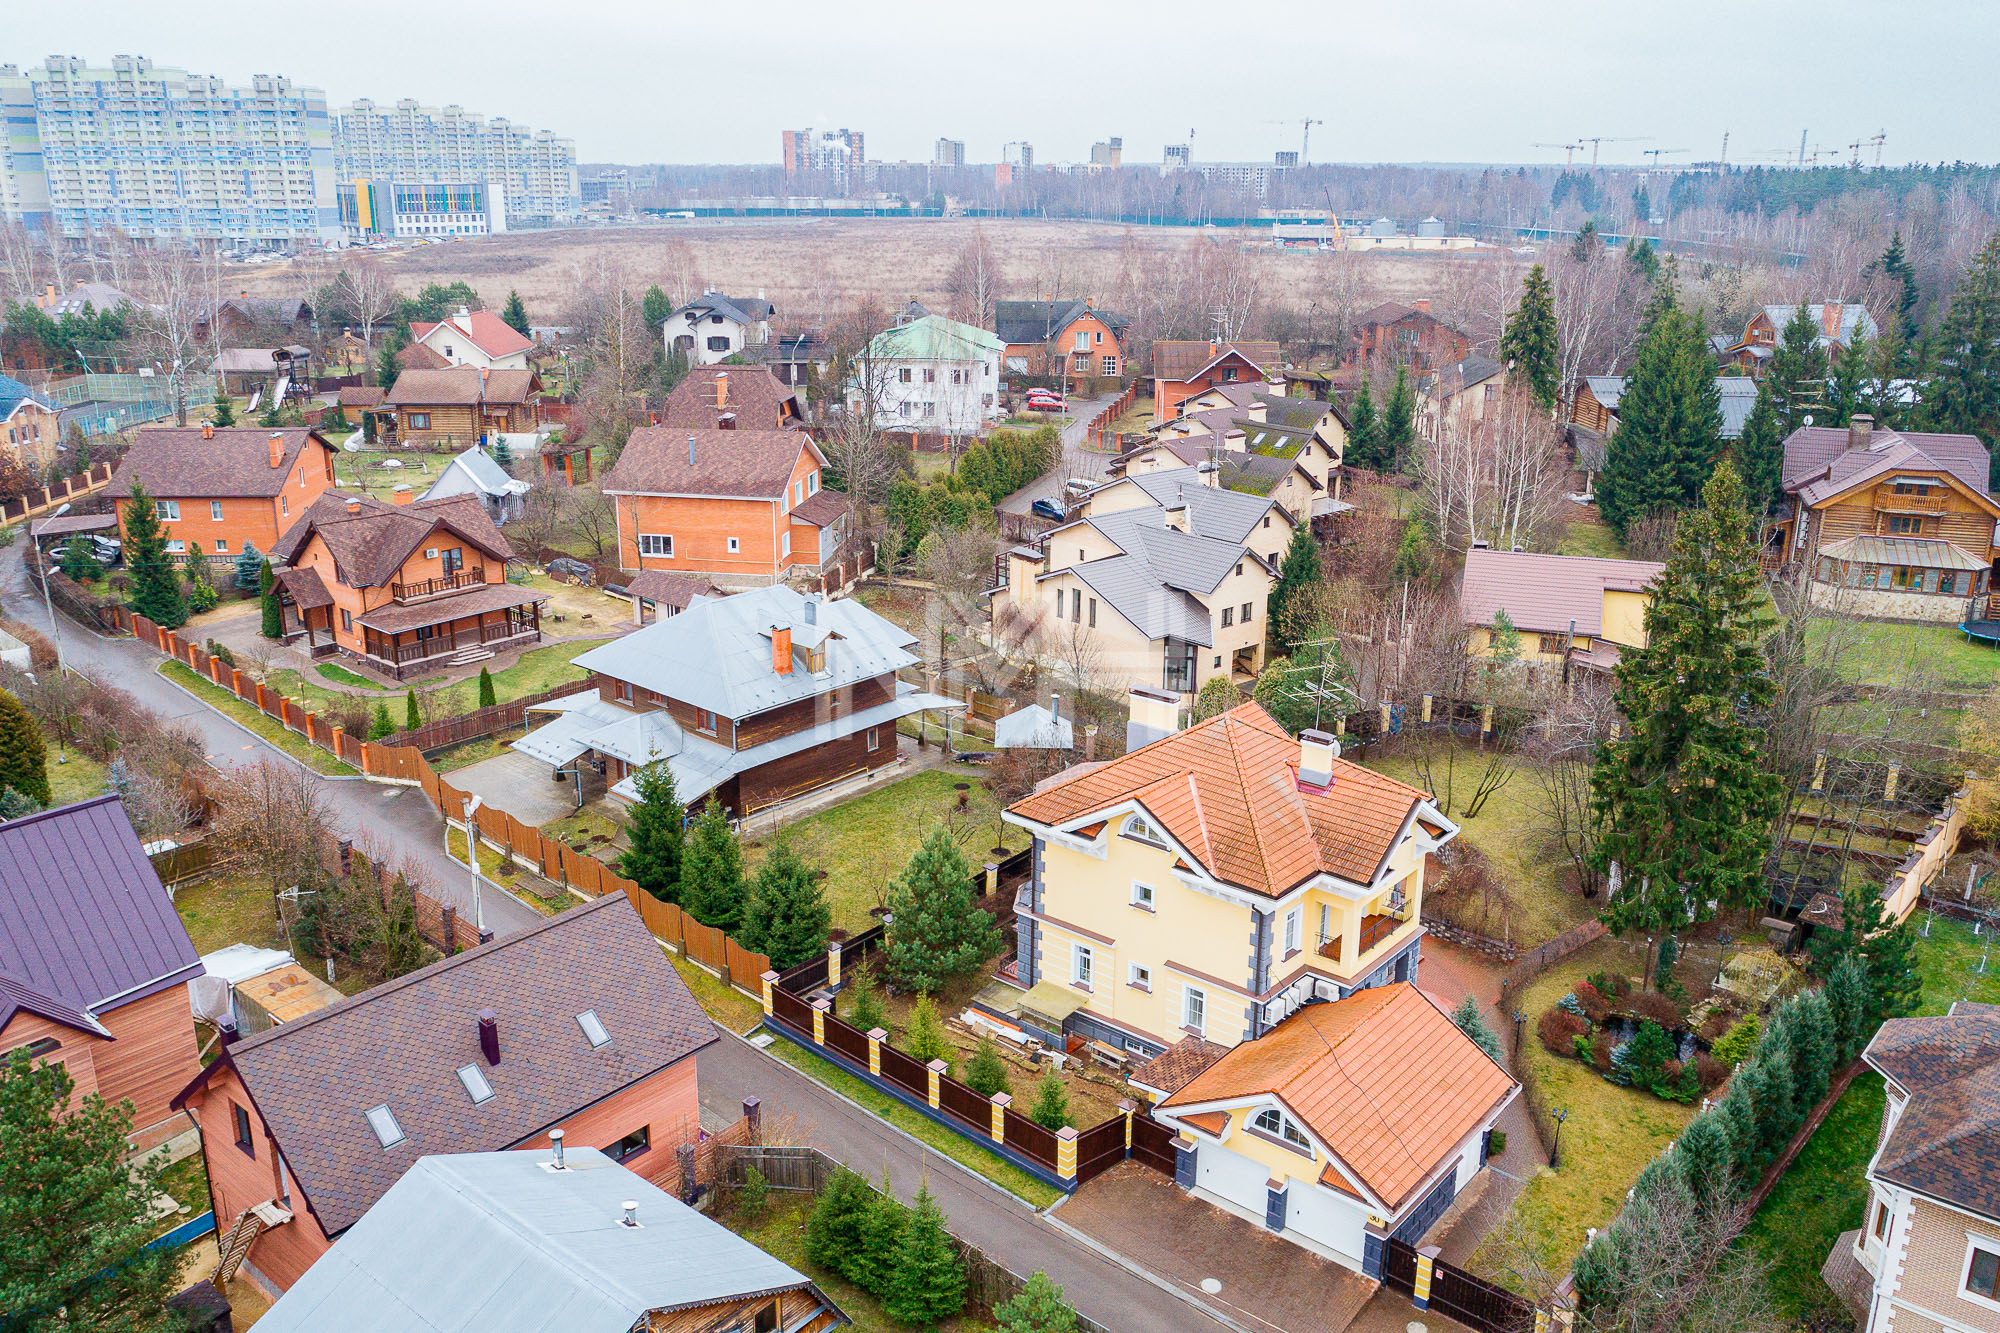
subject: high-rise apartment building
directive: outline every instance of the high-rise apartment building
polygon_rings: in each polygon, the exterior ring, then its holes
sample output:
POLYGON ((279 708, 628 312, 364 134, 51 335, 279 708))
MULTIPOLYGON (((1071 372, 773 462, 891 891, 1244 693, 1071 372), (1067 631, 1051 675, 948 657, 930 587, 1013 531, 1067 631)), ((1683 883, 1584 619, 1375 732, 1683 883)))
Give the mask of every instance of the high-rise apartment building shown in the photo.
POLYGON ((860 180, 865 160, 864 133, 846 129, 817 131, 809 129, 781 131, 782 156, 785 174, 791 177, 812 171, 831 174, 837 187, 844 188, 860 180))
POLYGON ((1093 144, 1090 162, 1094 167, 1117 169, 1122 165, 1122 137, 1114 137, 1093 144))
POLYGON ((256 246, 332 241, 342 236, 335 199, 330 123, 324 93, 279 76, 257 75, 248 86, 232 86, 217 78, 156 66, 146 57, 119 55, 107 66, 93 66, 78 58, 54 56, 26 71, 0 65, 0 108, 6 137, 0 143, 0 211, 8 219, 82 238, 118 230, 140 241, 211 239, 256 246))
POLYGON ((334 130, 336 176, 344 184, 480 186, 482 196, 504 201, 505 226, 552 226, 573 222, 581 215, 582 201, 573 140, 464 110, 461 106, 429 107, 407 98, 387 107, 361 98, 337 114, 334 130))
POLYGON ((965 166, 965 143, 961 141, 941 137, 936 141, 932 166, 956 168, 965 166))

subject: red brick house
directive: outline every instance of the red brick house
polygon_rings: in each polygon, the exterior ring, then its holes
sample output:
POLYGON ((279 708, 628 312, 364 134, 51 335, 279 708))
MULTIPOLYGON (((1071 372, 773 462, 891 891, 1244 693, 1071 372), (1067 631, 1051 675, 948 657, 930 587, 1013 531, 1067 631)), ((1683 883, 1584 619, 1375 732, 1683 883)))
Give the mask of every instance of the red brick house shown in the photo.
POLYGON ((213 1208, 224 1245, 248 1243, 242 1270, 270 1289, 286 1290, 420 1158, 437 1153, 549 1148, 551 1130, 563 1129, 567 1146, 594 1147, 655 1183, 677 1188, 676 1148, 699 1136, 695 1056, 717 1033, 626 898, 615 894, 404 976, 313 1014, 229 1045, 173 1099, 200 1124, 213 1208))
POLYGON ((1416 378, 1463 359, 1473 351, 1469 336, 1434 317, 1430 311, 1431 302, 1425 298, 1408 305, 1386 301, 1357 318, 1353 347, 1339 370, 1358 371, 1378 362, 1390 366, 1407 363, 1416 378))
MULTIPOLYGON (((130 496, 134 483, 141 483, 153 500, 170 553, 199 550, 215 563, 234 560, 248 543, 269 554, 281 536, 334 484, 334 447, 319 430, 306 428, 202 427, 142 427, 114 474, 105 494, 120 503, 130 496)), ((118 505, 122 537, 125 505, 118 505)))
POLYGON ((1062 377, 1067 388, 1081 392, 1091 380, 1121 378, 1127 369, 1123 339, 1131 320, 1111 312, 1098 310, 1085 300, 1052 301, 1000 301, 994 305, 994 331, 1004 344, 1002 367, 1004 373, 1062 377))
POLYGON ((1281 350, 1277 342, 1231 342, 1167 341, 1153 343, 1153 390, 1155 419, 1163 422, 1178 417, 1181 403, 1219 385, 1276 381, 1282 370, 1281 350))

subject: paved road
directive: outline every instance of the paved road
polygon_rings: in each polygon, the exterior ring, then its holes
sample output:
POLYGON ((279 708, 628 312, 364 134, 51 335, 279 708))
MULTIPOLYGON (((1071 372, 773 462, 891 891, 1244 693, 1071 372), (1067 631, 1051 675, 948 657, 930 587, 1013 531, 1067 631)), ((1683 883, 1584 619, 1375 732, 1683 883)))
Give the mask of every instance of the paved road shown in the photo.
POLYGON ((1035 500, 1055 497, 1064 480, 1072 477, 1095 480, 1105 477, 1107 463, 1113 455, 1083 448, 1088 425, 1103 408, 1116 400, 1117 395, 1108 395, 1093 399, 1068 401, 1073 416, 1062 426, 1063 463, 1003 500, 995 508, 1002 513, 1026 514, 1035 500))
MULTIPOLYGON (((122 689, 162 716, 190 727, 202 741, 209 761, 219 767, 270 759, 289 764, 298 761, 204 704, 157 673, 163 657, 133 640, 102 637, 64 617, 60 628, 67 665, 92 680, 122 689)), ((470 918, 473 897, 469 867, 445 855, 443 823, 419 788, 331 778, 321 784, 322 795, 343 832, 361 842, 373 842, 429 873, 434 894, 470 918)), ((0 552, 0 610, 48 634, 52 627, 16 551, 0 552)), ((486 929, 498 935, 515 932, 546 919, 532 908, 489 884, 480 893, 486 929)))
POLYGON ((925 1183, 946 1214, 952 1232, 1019 1274, 1047 1271, 1078 1310, 1117 1333, 1133 1330, 1226 1330, 1228 1326, 1065 1234, 1020 1201, 818 1085, 799 1072, 727 1032, 698 1058, 700 1097, 705 1110, 733 1121, 745 1096, 761 1096, 768 1124, 781 1115, 795 1116, 794 1135, 827 1151, 857 1171, 878 1181, 886 1167, 895 1193, 908 1200, 925 1183))

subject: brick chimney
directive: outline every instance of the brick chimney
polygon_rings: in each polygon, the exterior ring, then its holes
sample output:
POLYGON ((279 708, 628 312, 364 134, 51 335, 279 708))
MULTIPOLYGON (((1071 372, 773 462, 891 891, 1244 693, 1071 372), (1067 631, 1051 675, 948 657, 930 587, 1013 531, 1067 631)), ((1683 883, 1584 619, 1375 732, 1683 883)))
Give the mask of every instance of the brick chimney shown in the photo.
POLYGON ((499 1038, 497 1026, 497 1015, 493 1009, 483 1009, 478 1012, 477 1019, 479 1042, 483 1057, 490 1066, 496 1066, 501 1062, 499 1038))
POLYGON ((201 437, 204 439, 214 439, 214 426, 212 421, 210 422, 204 422, 201 427, 201 437))
POLYGON ((415 499, 414 491, 408 483, 395 485, 391 493, 391 504, 396 505, 411 505, 415 499))
POLYGON ((715 377, 716 407, 721 410, 728 406, 728 371, 719 371, 715 377))
POLYGON ((273 468, 281 468, 284 463, 284 435, 280 432, 273 432, 268 436, 269 456, 269 466, 273 468))
POLYGON ((1869 414, 1855 414, 1850 417, 1848 428, 1848 448, 1853 449, 1866 449, 1871 447, 1872 434, 1874 426, 1874 417, 1869 414))
POLYGON ((787 676, 792 673, 793 665, 791 631, 789 626, 772 626, 771 634, 773 671, 778 675, 787 676))
POLYGON ((733 412, 723 412, 717 418, 717 430, 737 430, 737 415, 733 412))
POLYGON ((1420 313, 1429 314, 1431 309, 1431 300, 1427 298, 1413 301, 1413 307, 1416 312, 1420 313))
POLYGON ((1323 789, 1331 784, 1333 772, 1332 763, 1339 753, 1339 742, 1331 735, 1315 729, 1309 729, 1299 733, 1300 753, 1298 780, 1300 785, 1323 789))
POLYGON ((358 515, 361 511, 362 507, 358 498, 348 498, 345 503, 346 512, 352 515, 358 515))
POLYGON ((1132 686, 1128 692, 1128 716, 1126 749, 1128 753, 1180 730, 1179 697, 1164 690, 1143 686, 1132 686))
POLYGON ((1826 301, 1821 305, 1821 321, 1824 334, 1829 337, 1838 337, 1844 314, 1844 303, 1837 301, 1826 301))

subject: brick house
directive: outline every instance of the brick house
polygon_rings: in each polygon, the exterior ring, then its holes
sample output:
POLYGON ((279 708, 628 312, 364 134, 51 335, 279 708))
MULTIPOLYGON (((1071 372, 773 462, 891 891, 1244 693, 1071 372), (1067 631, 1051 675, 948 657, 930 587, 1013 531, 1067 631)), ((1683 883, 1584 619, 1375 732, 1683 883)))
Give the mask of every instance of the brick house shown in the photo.
POLYGON ((700 366, 689 371, 666 397, 660 419, 662 425, 681 428, 713 429, 722 427, 726 418, 740 428, 761 430, 793 428, 803 422, 796 391, 767 366, 700 366))
POLYGON ((460 495, 395 504, 344 492, 327 492, 269 553, 283 602, 287 641, 301 638, 314 656, 340 651, 371 668, 399 679, 490 657, 497 651, 538 644, 541 594, 506 582, 506 563, 515 554, 476 495, 460 495))
POLYGON ((1154 417, 1163 423, 1180 415, 1182 403, 1220 385, 1277 381, 1281 370, 1280 348, 1276 342, 1163 341, 1152 344, 1154 417))
POLYGON ((384 444, 440 444, 459 447, 489 440, 495 434, 533 435, 541 425, 540 400, 543 385, 534 370, 492 369, 463 365, 432 369, 406 369, 400 373, 377 412, 382 424, 378 428, 378 439, 384 444))
POLYGON ((0 445, 6 453, 39 473, 55 461, 61 435, 59 414, 56 408, 19 381, 0 374, 0 445))
POLYGON ((426 347, 435 352, 449 365, 525 371, 529 369, 528 356, 536 344, 489 310, 470 311, 461 306, 454 315, 437 323, 415 322, 410 327, 413 344, 426 347))
POLYGON ((1335 371, 1358 372, 1378 362, 1390 366, 1406 363, 1418 377, 1465 358, 1473 351, 1469 336, 1431 315, 1431 302, 1426 299, 1406 305, 1387 301, 1365 312, 1356 320, 1354 341, 1349 354, 1335 371))
MULTIPOLYGON (((334 447, 319 430, 310 428, 202 427, 141 427, 105 492, 114 501, 129 498, 134 482, 141 483, 154 502, 171 553, 199 550, 217 564, 235 560, 247 544, 269 554, 282 536, 334 483, 334 447)), ((122 537, 125 518, 121 504, 119 518, 122 537)))
POLYGON ((1005 373, 1060 377, 1072 391, 1083 392, 1092 380, 1121 378, 1127 369, 1123 338, 1132 321, 1112 312, 1096 310, 1086 299, 1047 301, 999 301, 994 306, 994 332, 1005 345, 1001 362, 1005 373))
POLYGON ((636 800, 633 770, 658 761, 668 764, 681 800, 692 806, 710 795, 739 817, 834 783, 879 771, 899 761, 898 719, 933 709, 957 710, 961 704, 897 681, 897 671, 916 665, 915 638, 853 599, 826 600, 774 585, 724 597, 694 596, 684 610, 577 656, 573 665, 591 672, 598 691, 554 699, 530 712, 556 714, 512 746, 559 769, 576 766, 580 757, 608 783, 612 796, 636 800))
POLYGON ((129 1099, 134 1109, 131 1145, 148 1150, 193 1128, 171 1103, 176 1092, 200 1067, 187 988, 203 966, 117 795, 108 795, 0 824, 0 1057, 24 1047, 34 1057, 64 1065, 75 1084, 73 1099, 98 1093, 110 1104, 129 1099))
POLYGON ((826 459, 806 432, 742 426, 725 417, 720 428, 661 426, 635 430, 602 485, 616 508, 620 568, 630 571, 667 570, 700 572, 727 586, 752 586, 781 579, 793 572, 815 573, 834 557, 847 537, 847 498, 820 485, 826 459))
POLYGON ((699 1135, 695 1055, 717 1037, 714 1029, 624 895, 612 895, 401 977, 325 1009, 228 1045, 173 1098, 201 1127, 212 1202, 224 1244, 248 1242, 243 1271, 274 1292, 288 1289, 419 1160, 436 1152, 549 1150, 551 1130, 563 1129, 568 1147, 595 1147, 653 1182, 677 1183, 676 1149, 699 1135))

